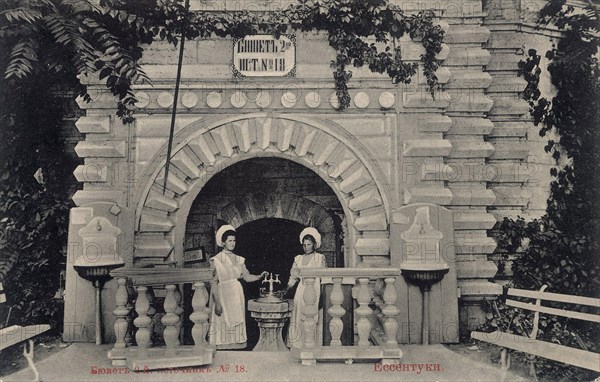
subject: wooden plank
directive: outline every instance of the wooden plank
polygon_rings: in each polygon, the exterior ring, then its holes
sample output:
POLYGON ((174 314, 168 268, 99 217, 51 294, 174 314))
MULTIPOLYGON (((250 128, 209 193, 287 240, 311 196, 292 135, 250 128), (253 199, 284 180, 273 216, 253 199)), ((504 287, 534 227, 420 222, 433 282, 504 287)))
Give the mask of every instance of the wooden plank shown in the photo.
POLYGON ((471 337, 476 339, 503 347, 545 358, 550 359, 583 368, 595 371, 600 373, 600 354, 594 353, 580 349, 573 348, 557 344, 497 331, 492 333, 472 332, 471 337))
POLYGON ((554 315, 572 318, 589 321, 591 322, 600 323, 600 315, 596 315, 587 313, 577 312, 566 310, 541 306, 537 306, 531 303, 526 303, 507 299, 506 302, 507 305, 515 307, 532 311, 554 315))
POLYGON ((590 306, 600 308, 600 299, 596 298, 585 297, 554 293, 547 292, 533 291, 520 289, 510 288, 507 293, 509 296, 526 297, 524 298, 540 299, 550 301, 560 302, 590 306))
POLYGON ((0 350, 2 350, 18 343, 25 341, 30 338, 34 337, 49 330, 51 325, 45 324, 36 325, 26 326, 15 325, 1 329, 0 330, 0 350))

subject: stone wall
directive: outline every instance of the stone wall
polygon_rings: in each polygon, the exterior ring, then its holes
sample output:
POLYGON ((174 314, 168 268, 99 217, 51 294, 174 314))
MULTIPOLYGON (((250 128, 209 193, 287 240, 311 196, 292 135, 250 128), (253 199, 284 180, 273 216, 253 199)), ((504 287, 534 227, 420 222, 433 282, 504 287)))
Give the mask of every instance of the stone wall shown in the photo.
MULTIPOLYGON (((415 203, 432 203, 453 211, 453 252, 461 306, 461 325, 468 328, 481 322, 480 301, 497 297, 502 287, 495 281, 498 258, 492 228, 505 216, 537 216, 543 211, 548 188, 550 160, 543 154, 544 139, 540 139, 527 114, 527 104, 518 97, 525 84, 517 75, 517 62, 522 58, 523 46, 547 43, 548 38, 523 27, 523 21, 492 13, 492 9, 511 10, 510 3, 497 0, 486 3, 487 15, 480 1, 417 3, 396 2, 407 10, 435 8, 439 23, 447 32, 441 54, 443 65, 437 72, 440 85, 432 98, 420 73, 409 85, 393 85, 387 77, 357 68, 349 85, 352 102, 348 110, 338 112, 329 62, 335 57, 324 34, 298 33, 295 78, 234 79, 230 68, 232 41, 218 38, 186 43, 172 164, 166 194, 161 193, 178 52, 160 41, 147 48, 143 66, 154 84, 135 87, 139 101, 134 124, 124 125, 114 117, 115 101, 99 83, 90 84, 93 102, 81 105, 87 112, 76 124, 86 138, 77 145, 76 153, 86 161, 74 173, 85 186, 73 196, 78 207, 97 202, 109 202, 135 209, 135 223, 122 229, 134 234, 133 251, 126 256, 127 265, 142 264, 168 265, 182 257, 186 222, 193 201, 210 178, 223 169, 242 160, 261 157, 276 157, 298 162, 318 174, 333 191, 347 219, 346 265, 367 267, 398 266, 402 256, 394 215, 401 207, 415 203)), ((418 61, 423 49, 418 42, 400 40, 404 60, 418 61)), ((298 189, 303 196, 315 197, 314 189, 298 189)), ((457 341, 452 334, 441 342, 457 341)))

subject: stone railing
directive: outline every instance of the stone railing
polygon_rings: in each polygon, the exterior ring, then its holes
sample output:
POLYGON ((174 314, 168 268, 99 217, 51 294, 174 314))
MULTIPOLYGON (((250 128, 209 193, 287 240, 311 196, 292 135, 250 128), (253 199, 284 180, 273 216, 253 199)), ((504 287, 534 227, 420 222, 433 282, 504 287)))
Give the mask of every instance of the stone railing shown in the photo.
POLYGON ((149 268, 120 268, 110 273, 117 280, 118 286, 116 293, 116 307, 113 312, 116 318, 114 326, 116 341, 113 348, 107 353, 114 366, 126 366, 133 370, 144 370, 212 364, 215 348, 209 346, 206 340, 209 322, 208 294, 206 284, 212 277, 212 270, 201 268, 186 269, 178 268, 157 269, 149 268), (181 287, 185 284, 192 284, 194 291, 192 302, 193 311, 189 318, 193 323, 192 334, 194 345, 183 346, 180 342, 184 308, 183 310, 181 287), (153 346, 156 309, 155 289, 166 292, 163 305, 164 313, 160 321, 164 327, 164 346, 153 346))
POLYGON ((313 365, 319 360, 336 360, 351 363, 355 360, 365 360, 380 361, 384 363, 398 363, 402 356, 396 337, 398 330, 398 319, 399 310, 396 305, 397 299, 396 280, 400 275, 400 270, 393 268, 332 268, 326 269, 312 268, 298 269, 298 276, 302 278, 307 285, 314 285, 316 278, 320 278, 322 284, 332 284, 330 298, 331 306, 326 310, 331 317, 328 327, 322 329, 329 330, 332 339, 329 346, 320 346, 315 343, 318 317, 318 298, 313 288, 307 287, 303 296, 305 304, 303 313, 304 319, 301 327, 303 344, 296 352, 296 356, 301 359, 302 365, 313 365), (354 346, 342 346, 341 339, 343 328, 342 317, 346 314, 355 314, 356 324, 352 331, 357 339, 354 346), (382 343, 376 346, 369 340, 374 330, 372 322, 378 322, 377 314, 369 307, 373 303, 380 306, 384 336, 382 343), (342 305, 344 299, 342 285, 353 285, 352 296, 355 308, 353 312, 346 312, 342 305), (384 286, 380 305, 375 303, 373 293, 376 283, 384 286))

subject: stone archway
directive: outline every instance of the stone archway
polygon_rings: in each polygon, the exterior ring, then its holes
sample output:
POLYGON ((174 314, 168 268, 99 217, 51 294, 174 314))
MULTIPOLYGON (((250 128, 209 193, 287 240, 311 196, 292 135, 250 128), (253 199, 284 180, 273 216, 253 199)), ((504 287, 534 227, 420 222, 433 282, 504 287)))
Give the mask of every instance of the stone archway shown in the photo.
POLYGON ((389 215, 388 198, 377 178, 378 169, 367 151, 358 142, 335 131, 334 127, 318 125, 296 120, 289 116, 270 117, 266 115, 242 116, 204 126, 195 125, 189 126, 179 133, 177 145, 173 151, 166 193, 161 192, 164 179, 164 150, 155 157, 148 168, 149 174, 143 179, 145 186, 141 191, 136 211, 136 232, 134 261, 141 263, 162 263, 171 262, 182 257, 186 218, 192 203, 206 182, 219 171, 240 161, 260 157, 276 157, 291 160, 310 168, 330 186, 338 198, 344 210, 348 230, 346 239, 347 247, 347 266, 355 266, 361 263, 384 264, 389 260, 389 215))

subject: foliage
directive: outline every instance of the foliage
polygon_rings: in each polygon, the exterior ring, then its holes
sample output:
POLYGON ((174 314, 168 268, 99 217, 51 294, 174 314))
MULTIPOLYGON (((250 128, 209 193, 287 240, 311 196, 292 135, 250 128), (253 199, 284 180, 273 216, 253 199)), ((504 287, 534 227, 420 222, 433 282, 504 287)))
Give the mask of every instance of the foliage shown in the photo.
MULTIPOLYGON (((600 291, 600 236, 598 173, 600 153, 597 149, 600 138, 600 73, 597 55, 600 41, 598 8, 590 4, 582 11, 567 5, 565 0, 550 0, 540 13, 540 24, 552 23, 562 29, 563 37, 545 54, 549 62, 547 69, 557 93, 551 100, 543 97, 539 89, 540 76, 542 72, 540 55, 531 48, 525 60, 519 65, 528 84, 523 97, 529 102, 531 115, 542 136, 552 132, 559 137, 558 141, 550 139, 545 149, 557 162, 550 174, 556 178, 551 182, 546 214, 539 219, 528 222, 521 218, 514 220, 506 218, 500 225, 499 250, 509 252, 524 251, 513 263, 513 286, 533 290, 540 289, 543 284, 548 285, 548 291, 575 295, 598 296, 600 291)), ((600 336, 597 330, 586 322, 541 315, 539 339, 599 352, 600 336)), ((488 325, 502 328, 524 335, 530 332, 531 315, 502 305, 490 312, 488 325)), ((568 378, 587 378, 581 370, 541 359, 538 362, 546 375, 562 375, 568 378)))
POLYGON ((145 46, 158 39, 177 45, 181 38, 240 37, 256 33, 279 35, 291 31, 310 31, 327 33, 330 45, 337 51, 333 75, 341 110, 351 102, 346 85, 353 73, 346 66, 367 67, 374 72, 385 73, 395 82, 408 82, 418 69, 417 63, 404 63, 397 40, 406 35, 421 41, 425 51, 422 57, 424 75, 432 93, 437 83, 435 72, 439 64, 434 56, 441 51, 442 29, 432 23, 432 14, 424 12, 409 16, 384 0, 303 0, 284 9, 270 12, 189 12, 182 0, 5 0, 0 3, 0 50, 8 53, 0 58, 0 71, 5 74, 0 80, 0 179, 0 260, 6 264, 14 264, 5 282, 8 296, 22 324, 52 320, 60 323, 59 308, 52 298, 57 288, 67 239, 68 211, 71 204, 64 185, 72 183, 73 166, 62 147, 60 135, 66 111, 62 93, 77 94, 90 101, 85 85, 89 77, 103 80, 118 102, 117 114, 125 123, 132 122, 135 101, 132 85, 150 80, 139 66, 145 46), (40 185, 33 176, 40 167, 46 182, 40 185))
MULTIPOLYGON (((303 0, 284 9, 266 12, 237 11, 233 12, 199 11, 190 13, 181 0, 103 0, 99 2, 91 0, 68 1, 64 0, 8 0, 0 10, 0 16, 6 23, 0 30, 0 38, 9 36, 15 38, 6 72, 7 78, 22 78, 33 74, 44 64, 59 72, 65 69, 65 64, 72 65, 79 76, 90 76, 98 70, 100 79, 105 79, 107 86, 118 99, 118 114, 126 123, 130 122, 135 98, 131 90, 132 84, 149 80, 139 66, 144 44, 149 44, 156 38, 166 40, 176 45, 183 33, 187 39, 210 37, 214 35, 222 37, 242 37, 249 34, 270 33, 277 36, 289 30, 328 32, 330 46, 337 50, 336 58, 332 63, 334 80, 341 110, 349 106, 350 98, 346 85, 353 73, 345 68, 351 64, 357 67, 368 66, 371 71, 387 74, 396 83, 408 83, 417 70, 417 63, 402 62, 401 49, 395 46, 396 40, 405 35, 420 40, 425 49, 422 59, 424 66, 423 71, 432 94, 437 81, 435 72, 439 65, 434 55, 440 52, 443 30, 432 23, 432 14, 425 12, 406 16, 401 9, 382 0, 355 1, 347 0, 303 0), (55 47, 47 57, 40 57, 39 52, 43 44, 55 47), (42 42, 39 36, 46 36, 42 42)), ((86 96, 85 87, 79 87, 80 94, 86 96)))
POLYGON ((72 175, 73 166, 68 166, 57 134, 62 123, 61 104, 54 100, 44 82, 31 83, 20 92, 6 92, 4 84, 0 82, 1 93, 0 150, 1 154, 0 169, 0 261, 12 266, 4 281, 8 303, 12 307, 11 322, 24 324, 49 322, 57 329, 62 325, 62 309, 60 301, 52 299, 60 285, 59 273, 64 267, 64 251, 67 240, 68 213, 71 203, 64 186, 72 175), (42 172, 45 184, 40 184, 34 177, 39 168, 42 172), (38 97, 46 101, 38 103, 38 97), (36 108, 31 109, 32 102, 36 108))

